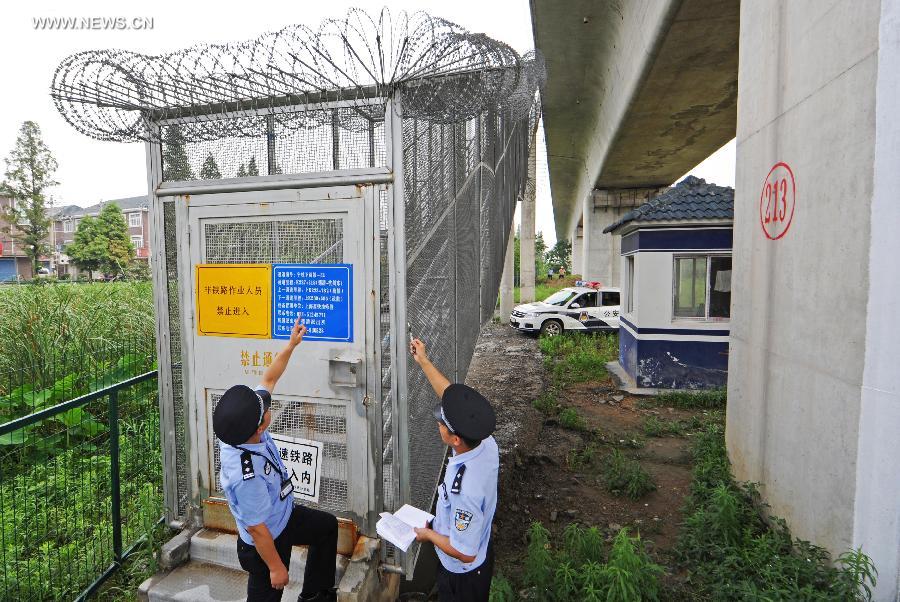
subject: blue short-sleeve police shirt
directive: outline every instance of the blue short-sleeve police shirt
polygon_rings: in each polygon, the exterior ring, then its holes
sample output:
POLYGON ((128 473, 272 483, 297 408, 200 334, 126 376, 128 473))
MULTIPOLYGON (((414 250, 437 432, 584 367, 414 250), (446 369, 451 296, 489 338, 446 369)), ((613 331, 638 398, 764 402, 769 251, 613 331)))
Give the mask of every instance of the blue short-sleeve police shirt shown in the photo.
MULTIPOLYGON (((281 534, 287 523, 293 507, 293 494, 281 499, 282 483, 287 472, 276 445, 267 431, 262 434, 260 443, 232 446, 220 441, 220 481, 231 511, 235 519, 241 539, 250 546, 255 543, 246 528, 264 523, 274 538, 281 534), (245 460, 249 457, 251 465, 247 466, 245 460)), ((259 388, 260 394, 268 394, 266 390, 259 388)))
POLYGON ((451 546, 467 556, 476 556, 472 563, 464 563, 438 549, 437 554, 443 566, 450 572, 463 573, 476 569, 485 561, 497 499, 497 486, 499 467, 499 451, 494 437, 487 437, 478 447, 461 454, 455 454, 449 458, 443 482, 439 485, 433 529, 438 533, 449 537, 451 546))

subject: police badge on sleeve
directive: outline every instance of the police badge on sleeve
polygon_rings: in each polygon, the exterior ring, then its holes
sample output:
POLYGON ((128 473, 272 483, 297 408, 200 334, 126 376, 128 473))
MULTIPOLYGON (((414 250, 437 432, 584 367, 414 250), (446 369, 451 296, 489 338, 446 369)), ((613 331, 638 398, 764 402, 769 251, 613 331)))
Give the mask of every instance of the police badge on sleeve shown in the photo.
POLYGON ((460 532, 465 531, 469 526, 473 517, 472 513, 461 509, 456 509, 454 516, 454 522, 456 530, 460 532))

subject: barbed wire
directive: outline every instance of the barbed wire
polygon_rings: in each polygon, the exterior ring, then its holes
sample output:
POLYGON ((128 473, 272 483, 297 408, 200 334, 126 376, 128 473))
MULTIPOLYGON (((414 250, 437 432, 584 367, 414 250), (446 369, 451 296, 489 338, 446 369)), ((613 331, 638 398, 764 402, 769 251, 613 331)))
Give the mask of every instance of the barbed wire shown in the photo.
POLYGON ((353 107, 356 118, 341 120, 341 127, 365 131, 372 120, 383 119, 384 101, 398 90, 402 90, 404 115, 437 123, 459 122, 491 109, 509 110, 516 119, 534 112, 536 95, 545 79, 543 59, 533 51, 521 56, 509 46, 482 33, 472 33, 457 24, 422 12, 393 14, 384 8, 374 17, 360 9, 352 9, 341 19, 325 19, 316 30, 299 24, 247 41, 222 45, 204 44, 162 55, 151 56, 124 50, 93 50, 70 55, 55 70, 50 93, 60 114, 77 130, 96 139, 116 141, 158 140, 154 123, 179 124, 185 141, 265 135, 273 119, 279 126, 293 129, 320 127, 331 119, 330 111, 304 110, 301 118, 289 108, 338 100, 353 107))

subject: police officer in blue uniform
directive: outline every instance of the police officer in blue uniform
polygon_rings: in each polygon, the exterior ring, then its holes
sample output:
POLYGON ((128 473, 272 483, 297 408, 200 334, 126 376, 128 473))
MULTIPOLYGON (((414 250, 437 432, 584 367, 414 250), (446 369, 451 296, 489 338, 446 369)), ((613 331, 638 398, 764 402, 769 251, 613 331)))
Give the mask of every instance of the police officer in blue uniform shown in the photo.
POLYGON ((492 523, 496 507, 499 464, 499 451, 492 434, 496 426, 495 414, 488 400, 469 386, 450 382, 428 359, 424 343, 417 338, 410 342, 410 352, 423 371, 441 401, 434 411, 442 441, 453 449, 447 464, 444 477, 438 488, 433 528, 416 529, 418 541, 430 541, 434 546, 440 561, 437 577, 439 602, 487 602, 493 573, 494 555, 490 539, 492 523))
POLYGON ((220 441, 220 480, 239 531, 237 554, 241 565, 248 573, 247 602, 280 602, 285 587, 289 581, 288 569, 293 545, 309 545, 300 601, 332 601, 336 599, 334 584, 338 527, 336 518, 331 514, 294 504, 292 480, 267 429, 271 422, 271 393, 286 367, 293 351, 301 342, 306 329, 298 317, 287 345, 275 358, 264 374, 260 385, 254 389, 243 385, 232 386, 219 400, 213 414, 213 429, 220 441))

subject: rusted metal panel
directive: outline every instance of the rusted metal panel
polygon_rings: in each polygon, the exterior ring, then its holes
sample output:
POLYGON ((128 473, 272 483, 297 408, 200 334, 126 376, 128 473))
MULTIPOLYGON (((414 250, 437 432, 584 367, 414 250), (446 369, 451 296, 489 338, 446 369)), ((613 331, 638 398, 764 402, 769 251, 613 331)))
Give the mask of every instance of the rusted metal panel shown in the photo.
MULTIPOLYGON (((211 498, 203 501, 203 522, 205 528, 232 533, 237 533, 236 523, 225 500, 211 498)), ((350 520, 338 517, 338 541, 337 550, 338 554, 349 557, 353 555, 360 536, 357 526, 350 520)))

